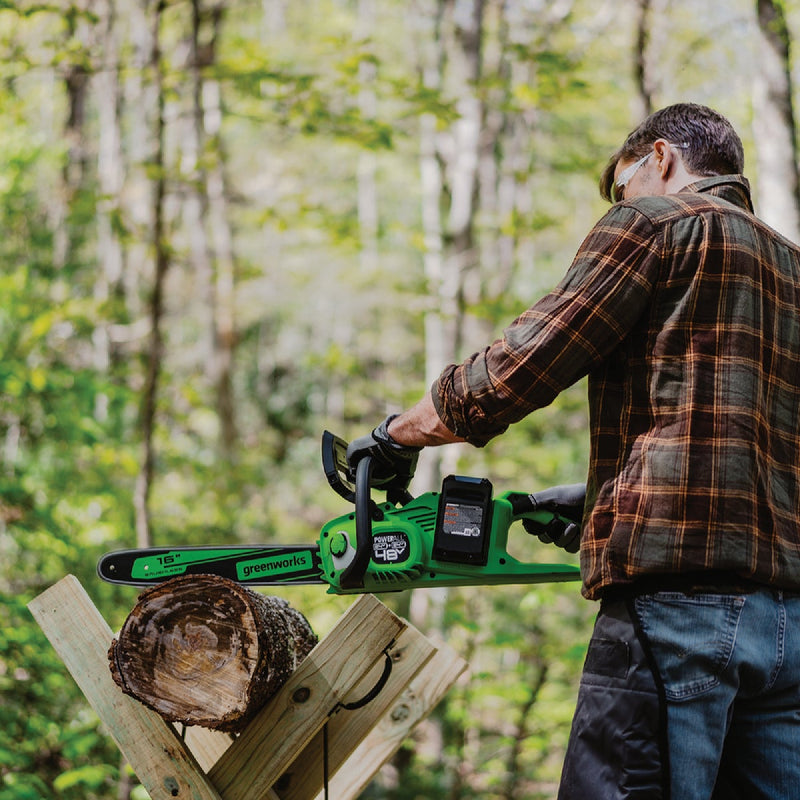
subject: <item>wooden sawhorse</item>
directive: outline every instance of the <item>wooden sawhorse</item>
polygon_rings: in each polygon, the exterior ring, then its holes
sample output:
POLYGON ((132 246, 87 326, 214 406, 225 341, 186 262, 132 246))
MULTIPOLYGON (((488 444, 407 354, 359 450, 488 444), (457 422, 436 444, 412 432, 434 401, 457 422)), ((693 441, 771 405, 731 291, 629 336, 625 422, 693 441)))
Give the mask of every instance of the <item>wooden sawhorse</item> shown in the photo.
POLYGON ((184 738, 155 712, 122 693, 111 677, 106 654, 114 635, 75 576, 67 576, 28 603, 32 613, 153 800, 317 800, 327 793, 331 800, 349 800, 358 796, 415 725, 434 707, 467 666, 448 646, 435 644, 369 594, 360 596, 237 738, 203 728, 189 727, 184 738), (388 657, 393 663, 387 682, 373 700, 357 710, 342 710, 342 704, 361 698, 378 683, 388 657))

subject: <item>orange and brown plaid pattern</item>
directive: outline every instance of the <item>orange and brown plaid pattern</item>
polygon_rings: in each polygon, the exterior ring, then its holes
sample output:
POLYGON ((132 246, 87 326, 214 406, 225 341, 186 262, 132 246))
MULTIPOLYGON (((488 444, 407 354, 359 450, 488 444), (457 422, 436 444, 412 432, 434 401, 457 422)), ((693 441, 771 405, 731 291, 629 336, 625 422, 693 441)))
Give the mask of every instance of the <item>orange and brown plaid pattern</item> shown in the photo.
POLYGON ((782 588, 800 589, 800 249, 760 222, 752 213, 748 181, 739 175, 700 180, 677 195, 638 198, 613 206, 587 236, 562 282, 509 326, 499 340, 460 364, 446 368, 432 390, 437 410, 447 426, 479 447, 533 410, 548 405, 560 391, 588 373, 591 436, 586 518, 581 551, 584 595, 597 599, 607 587, 633 582, 640 576, 721 570, 782 588))

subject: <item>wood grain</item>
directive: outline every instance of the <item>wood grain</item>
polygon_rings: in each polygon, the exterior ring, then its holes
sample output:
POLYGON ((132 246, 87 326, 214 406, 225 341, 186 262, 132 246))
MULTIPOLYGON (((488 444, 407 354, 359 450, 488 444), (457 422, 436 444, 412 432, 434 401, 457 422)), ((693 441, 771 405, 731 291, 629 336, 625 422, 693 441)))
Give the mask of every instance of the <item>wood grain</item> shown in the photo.
POLYGON ((159 713, 165 720, 224 731, 239 731, 281 687, 318 641, 303 615, 280 598, 263 595, 216 575, 179 576, 144 591, 108 651, 113 680, 127 693, 159 713))

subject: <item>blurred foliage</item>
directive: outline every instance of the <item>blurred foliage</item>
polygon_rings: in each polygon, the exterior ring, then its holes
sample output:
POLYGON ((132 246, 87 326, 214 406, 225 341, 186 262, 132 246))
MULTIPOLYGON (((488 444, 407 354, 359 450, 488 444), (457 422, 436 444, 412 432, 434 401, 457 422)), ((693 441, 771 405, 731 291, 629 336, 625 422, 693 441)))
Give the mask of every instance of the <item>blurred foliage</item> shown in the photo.
POLYGON ((0 596, 0 623, 3 633, 0 639, 0 727, 2 731, 0 738, 0 799, 5 800, 41 800, 54 797, 81 800, 113 796, 119 758, 115 747, 75 689, 73 681, 65 672, 62 664, 37 626, 31 623, 30 616, 20 597, 3 592, 0 596))
MULTIPOLYGON (((232 382, 239 439, 233 449, 222 448, 210 348, 215 285, 192 260, 191 226, 182 215, 196 186, 183 170, 193 98, 187 50, 190 3, 161 3, 167 135, 167 237, 173 261, 168 279, 155 439, 155 478, 150 499, 155 543, 309 542, 328 518, 343 513, 341 499, 329 491, 319 464, 319 435, 325 427, 352 438, 425 392, 423 317, 433 301, 423 267, 418 154, 420 117, 430 115, 443 133, 460 117, 458 98, 447 84, 435 91, 421 79, 419 52, 433 32, 423 2, 326 0, 289 2, 214 3, 225 15, 218 40, 209 36, 210 4, 202 3, 205 47, 201 79, 220 88, 221 128, 197 159, 202 169, 224 163, 236 259, 234 296, 236 336, 232 382), (376 189, 375 259, 365 261, 358 178, 368 167, 376 189)), ((152 265, 150 261, 153 85, 146 44, 156 4, 111 3, 115 18, 122 185, 116 198, 100 189, 99 82, 106 75, 103 3, 0 2, 0 347, 0 800, 109 800, 118 796, 120 755, 26 609, 26 602, 67 573, 76 574, 113 629, 121 624, 135 602, 137 590, 103 584, 95 576, 95 560, 107 549, 135 546, 133 493, 141 464, 140 410, 152 265), (122 275, 112 276, 99 243, 103 214, 122 249, 122 275)), ((508 290, 466 303, 463 350, 476 349, 558 280, 590 223, 603 211, 594 184, 605 159, 631 126, 632 32, 618 4, 571 0, 565 3, 487 3, 486 73, 477 94, 525 135, 524 159, 512 170, 527 201, 505 216, 486 214, 474 222, 480 244, 506 236, 519 252, 508 290)), ((554 796, 593 610, 570 586, 479 588, 381 597, 390 607, 444 638, 470 662, 470 670, 363 795, 368 798, 545 798, 554 796)), ((588 446, 583 382, 482 450, 458 449, 459 472, 490 477, 497 490, 530 490, 584 479, 588 446)), ((663 71, 673 81, 662 100, 716 101, 744 129, 748 104, 736 87, 736 56, 718 41, 717 29, 743 30, 746 5, 714 2, 700 15, 675 2, 661 21, 680 48, 664 56, 663 71), (698 68, 709 84, 695 87, 698 68)), ((351 603, 311 586, 275 591, 304 612, 322 637, 351 603)), ((520 531, 512 531, 511 544, 535 558, 544 557, 520 531)), ((505 138, 494 155, 503 164, 505 138)))

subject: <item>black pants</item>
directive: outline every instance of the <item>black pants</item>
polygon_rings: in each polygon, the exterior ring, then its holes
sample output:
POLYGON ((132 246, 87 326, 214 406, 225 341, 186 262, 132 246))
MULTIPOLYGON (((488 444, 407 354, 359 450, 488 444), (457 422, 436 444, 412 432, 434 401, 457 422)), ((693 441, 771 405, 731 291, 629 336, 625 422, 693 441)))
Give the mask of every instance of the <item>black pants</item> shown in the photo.
POLYGON ((631 600, 603 601, 587 653, 558 796, 559 800, 663 800, 669 799, 665 704, 659 681, 655 676, 647 644, 639 630, 631 600))

